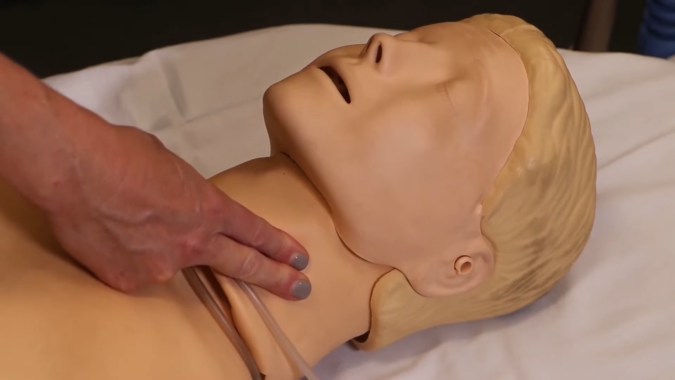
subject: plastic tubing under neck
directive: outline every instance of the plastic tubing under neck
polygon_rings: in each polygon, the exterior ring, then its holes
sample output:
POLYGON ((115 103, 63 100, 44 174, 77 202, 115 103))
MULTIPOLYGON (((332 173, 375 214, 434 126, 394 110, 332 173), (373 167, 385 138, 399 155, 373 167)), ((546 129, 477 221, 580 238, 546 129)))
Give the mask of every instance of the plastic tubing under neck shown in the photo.
POLYGON ((196 268, 190 267, 182 270, 183 273, 188 283, 201 301, 206 307, 212 316, 235 347, 249 370, 252 380, 263 380, 262 376, 256 363, 252 355, 243 341, 233 324, 224 312, 218 305, 198 274, 196 268))
MULTIPOLYGON (((263 380, 261 373, 251 353, 229 318, 216 302, 194 267, 182 269, 187 282, 235 347, 251 373, 252 380, 263 380)), ((312 369, 278 325, 269 311, 253 288, 248 284, 240 280, 235 280, 253 305, 263 320, 266 326, 281 348, 288 359, 294 363, 299 372, 304 375, 299 380, 319 380, 318 376, 314 373, 312 369)))
POLYGON ((319 380, 318 376, 314 373, 311 366, 307 363, 299 352, 277 324, 276 321, 255 291, 250 285, 240 280, 235 280, 246 294, 256 309, 266 325, 268 329, 284 352, 288 359, 292 360, 300 373, 304 375, 300 380, 319 380))

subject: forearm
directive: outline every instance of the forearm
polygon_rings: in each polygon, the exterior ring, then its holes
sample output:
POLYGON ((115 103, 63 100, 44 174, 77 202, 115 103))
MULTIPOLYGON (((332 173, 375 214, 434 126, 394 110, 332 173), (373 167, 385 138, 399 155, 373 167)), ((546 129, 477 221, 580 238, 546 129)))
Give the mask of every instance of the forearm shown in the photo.
POLYGON ((47 209, 52 208, 57 200, 71 192, 77 178, 78 163, 82 158, 82 152, 91 148, 93 141, 104 139, 109 125, 99 117, 80 107, 47 86, 27 71, 0 53, 0 177, 13 185, 27 197, 39 206, 47 209))

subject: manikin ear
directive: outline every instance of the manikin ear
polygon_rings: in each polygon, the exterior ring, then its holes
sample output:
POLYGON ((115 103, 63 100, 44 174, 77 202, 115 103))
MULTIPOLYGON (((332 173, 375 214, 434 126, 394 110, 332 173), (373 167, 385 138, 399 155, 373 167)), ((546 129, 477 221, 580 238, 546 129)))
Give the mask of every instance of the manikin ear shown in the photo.
POLYGON ((444 254, 426 258, 423 262, 419 262, 406 268, 399 269, 406 277, 414 290, 422 296, 431 297, 448 297, 466 292, 480 285, 489 279, 494 270, 494 257, 492 248, 482 235, 464 242, 455 242, 451 248, 452 254, 444 254))

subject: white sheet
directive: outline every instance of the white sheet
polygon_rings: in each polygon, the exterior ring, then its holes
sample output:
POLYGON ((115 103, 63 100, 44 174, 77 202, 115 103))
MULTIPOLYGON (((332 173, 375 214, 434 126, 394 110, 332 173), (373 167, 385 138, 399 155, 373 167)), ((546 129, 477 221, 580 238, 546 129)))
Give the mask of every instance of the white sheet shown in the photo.
MULTIPOLYGON (((350 380, 354 379, 557 380, 667 380, 675 378, 675 229, 675 63, 667 61, 623 54, 586 54, 562 51, 585 100, 596 141, 599 167, 597 221, 587 248, 569 275, 545 298, 525 310, 504 318, 429 329, 375 353, 357 352, 343 345, 316 366, 322 379, 350 380)), ((319 25, 298 25, 256 31, 229 37, 156 50, 141 57, 46 79, 47 83, 114 123, 134 125, 153 133, 207 177, 246 160, 267 154, 268 144, 261 114, 261 96, 266 87, 299 69, 326 49, 346 44, 365 42, 375 29, 319 25)))

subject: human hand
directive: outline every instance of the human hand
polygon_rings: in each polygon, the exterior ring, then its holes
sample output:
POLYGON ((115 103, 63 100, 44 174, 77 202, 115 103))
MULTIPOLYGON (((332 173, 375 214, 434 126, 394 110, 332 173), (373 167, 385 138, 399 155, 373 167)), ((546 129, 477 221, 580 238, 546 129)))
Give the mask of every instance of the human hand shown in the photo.
POLYGON ((109 139, 76 148, 73 177, 57 185, 60 197, 47 214, 56 237, 68 252, 104 282, 120 291, 130 291, 150 283, 167 281, 183 268, 198 265, 208 265, 224 275, 257 285, 289 300, 306 299, 311 289, 310 281, 300 271, 308 264, 308 255, 299 243, 234 201, 196 172, 191 166, 168 150, 153 136, 134 128, 107 126, 109 139))

